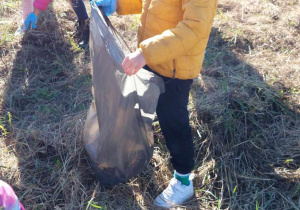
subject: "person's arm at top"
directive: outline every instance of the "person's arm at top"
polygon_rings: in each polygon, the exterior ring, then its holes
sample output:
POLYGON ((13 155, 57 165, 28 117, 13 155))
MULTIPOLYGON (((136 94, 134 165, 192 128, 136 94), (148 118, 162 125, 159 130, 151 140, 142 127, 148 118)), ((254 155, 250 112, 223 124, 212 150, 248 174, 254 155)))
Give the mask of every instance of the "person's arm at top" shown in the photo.
POLYGON ((136 14, 140 14, 142 11, 142 0, 117 0, 118 7, 117 8, 117 12, 119 15, 136 14))
POLYGON ((38 16, 40 12, 46 10, 51 0, 35 0, 34 5, 33 3, 34 9, 34 11, 30 14, 29 14, 24 23, 26 26, 26 30, 29 30, 31 25, 32 28, 36 28, 36 23, 38 19, 38 16))
POLYGON ((51 0, 35 0, 33 6, 34 4, 34 8, 41 11, 42 9, 42 11, 46 10, 51 0))
POLYGON ((98 7, 102 7, 106 15, 108 16, 115 12, 116 12, 120 15, 134 14, 138 14, 141 13, 142 9, 142 0, 95 0, 95 2, 98 7))

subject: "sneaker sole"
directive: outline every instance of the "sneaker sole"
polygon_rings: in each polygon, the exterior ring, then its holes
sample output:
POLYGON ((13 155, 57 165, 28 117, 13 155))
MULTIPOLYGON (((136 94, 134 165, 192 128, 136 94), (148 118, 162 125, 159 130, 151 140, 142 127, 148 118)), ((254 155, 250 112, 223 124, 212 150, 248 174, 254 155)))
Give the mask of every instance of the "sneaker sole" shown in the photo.
POLYGON ((160 205, 154 202, 154 204, 153 202, 154 206, 165 209, 175 208, 176 207, 181 206, 185 204, 191 200, 194 196, 194 193, 193 195, 186 200, 186 201, 181 204, 177 204, 173 206, 169 207, 164 206, 160 206, 160 205))

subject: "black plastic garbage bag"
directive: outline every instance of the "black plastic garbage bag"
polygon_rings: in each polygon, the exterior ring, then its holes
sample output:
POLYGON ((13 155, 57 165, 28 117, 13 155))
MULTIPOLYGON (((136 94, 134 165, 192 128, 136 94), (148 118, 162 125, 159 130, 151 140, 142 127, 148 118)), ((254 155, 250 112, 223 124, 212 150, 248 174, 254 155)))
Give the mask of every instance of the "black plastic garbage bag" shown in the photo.
POLYGON ((114 185, 125 181, 141 172, 151 159, 153 154, 153 136, 152 125, 159 95, 164 91, 164 84, 161 78, 146 70, 142 69, 134 76, 129 76, 125 75, 121 65, 124 55, 115 38, 111 31, 107 25, 102 14, 93 2, 92 6, 90 30, 90 52, 92 63, 93 92, 94 100, 89 110, 85 126, 84 135, 84 143, 90 165, 96 173, 101 185, 114 185))

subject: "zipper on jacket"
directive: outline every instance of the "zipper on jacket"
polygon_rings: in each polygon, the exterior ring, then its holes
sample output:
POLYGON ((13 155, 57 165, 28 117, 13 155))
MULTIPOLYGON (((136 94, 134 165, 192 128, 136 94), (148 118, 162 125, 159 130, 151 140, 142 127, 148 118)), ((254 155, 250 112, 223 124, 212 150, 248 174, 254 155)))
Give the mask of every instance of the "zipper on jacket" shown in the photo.
POLYGON ((176 69, 174 69, 173 72, 172 80, 173 79, 175 78, 176 69))
POLYGON ((173 77, 171 78, 175 78, 176 68, 176 61, 177 60, 173 59, 173 68, 174 66, 173 73, 173 77))
POLYGON ((171 77, 168 81, 164 82, 165 84, 170 83, 174 78, 175 80, 175 77, 176 69, 173 70, 173 74, 172 79, 171 77))

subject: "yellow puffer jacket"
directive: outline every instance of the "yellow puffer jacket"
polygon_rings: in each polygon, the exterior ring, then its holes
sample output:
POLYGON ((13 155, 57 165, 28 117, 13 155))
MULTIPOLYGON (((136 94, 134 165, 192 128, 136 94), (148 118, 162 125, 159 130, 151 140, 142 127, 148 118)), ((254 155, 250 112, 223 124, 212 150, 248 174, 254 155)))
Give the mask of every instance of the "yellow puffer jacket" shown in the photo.
POLYGON ((138 44, 146 60, 147 65, 156 72, 167 77, 173 77, 181 79, 191 79, 197 77, 202 67, 204 55, 216 10, 218 0, 118 0, 118 5, 117 13, 122 15, 129 14, 138 14, 142 12, 141 19, 141 24, 138 31, 138 44))

